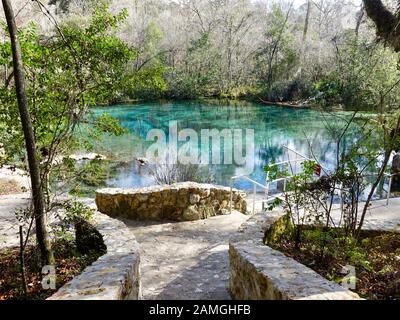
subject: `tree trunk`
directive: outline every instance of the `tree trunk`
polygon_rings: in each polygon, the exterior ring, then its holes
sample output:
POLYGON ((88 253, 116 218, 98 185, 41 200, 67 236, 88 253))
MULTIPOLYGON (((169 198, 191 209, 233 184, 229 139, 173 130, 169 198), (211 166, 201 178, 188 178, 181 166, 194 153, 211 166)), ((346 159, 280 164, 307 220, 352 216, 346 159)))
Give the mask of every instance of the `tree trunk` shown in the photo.
POLYGON ((18 106, 24 135, 27 154, 28 158, 30 175, 31 179, 33 204, 34 208, 34 215, 36 226, 36 236, 41 255, 42 264, 47 265, 55 263, 49 240, 45 222, 46 218, 43 188, 40 176, 40 168, 36 153, 36 149, 35 138, 31 118, 28 107, 25 76, 20 45, 18 40, 17 29, 15 18, 11 4, 9 0, 2 0, 3 7, 9 31, 12 49, 14 73, 15 84, 18 106))
POLYGON ((361 25, 362 21, 364 17, 365 9, 363 5, 357 15, 356 21, 355 34, 358 39, 359 33, 359 32, 361 25))
POLYGON ((279 32, 278 38, 275 41, 273 45, 272 51, 269 58, 268 63, 267 87, 269 89, 271 88, 273 80, 273 69, 272 71, 273 63, 274 58, 275 60, 275 56, 278 52, 278 48, 282 39, 283 34, 287 25, 288 20, 294 3, 294 1, 292 1, 290 5, 286 14, 284 22, 279 32))
POLYGON ((383 177, 388 164, 390 159, 390 153, 387 152, 384 160, 377 177, 375 181, 372 185, 371 189, 368 195, 366 202, 365 202, 361 216, 361 218, 356 231, 356 238, 359 239, 366 215, 371 203, 373 195, 374 195, 375 191, 383 177))
POLYGON ((305 63, 305 59, 304 55, 306 54, 307 40, 308 31, 309 27, 309 23, 311 11, 311 0, 308 0, 307 5, 307 9, 306 14, 303 31, 301 48, 300 55, 300 65, 298 70, 296 73, 296 77, 298 76, 302 76, 304 61, 305 63))
MULTIPOLYGON (((360 221, 358 226, 357 233, 357 238, 359 238, 366 214, 371 202, 374 193, 380 182, 383 178, 387 167, 390 160, 391 154, 393 150, 393 142, 396 141, 396 138, 400 131, 400 117, 398 117, 396 126, 393 131, 393 134, 389 134, 389 138, 390 140, 386 148, 385 156, 377 177, 373 184, 364 206, 360 221)), ((390 190, 387 191, 390 192, 390 190)))
POLYGON ((377 32, 378 37, 384 39, 396 52, 400 52, 400 28, 398 25, 399 21, 399 17, 392 12, 387 9, 381 0, 363 0, 364 6, 368 16, 372 19, 375 24, 377 32))

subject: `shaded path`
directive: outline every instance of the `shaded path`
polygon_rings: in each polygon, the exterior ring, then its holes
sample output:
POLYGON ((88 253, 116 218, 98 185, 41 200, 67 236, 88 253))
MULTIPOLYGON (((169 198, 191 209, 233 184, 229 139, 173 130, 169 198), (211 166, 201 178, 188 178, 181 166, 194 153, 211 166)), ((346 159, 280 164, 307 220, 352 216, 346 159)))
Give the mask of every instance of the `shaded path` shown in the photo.
POLYGON ((172 223, 124 221, 135 235, 141 249, 141 266, 143 299, 231 299, 228 290, 229 269, 228 246, 229 238, 248 217, 235 211, 232 215, 218 216, 205 220, 190 222, 172 223))
POLYGON ((19 223, 16 218, 15 214, 16 210, 26 208, 29 203, 30 193, 26 193, 22 194, 4 195, 0 196, 0 248, 5 247, 19 246, 19 223))

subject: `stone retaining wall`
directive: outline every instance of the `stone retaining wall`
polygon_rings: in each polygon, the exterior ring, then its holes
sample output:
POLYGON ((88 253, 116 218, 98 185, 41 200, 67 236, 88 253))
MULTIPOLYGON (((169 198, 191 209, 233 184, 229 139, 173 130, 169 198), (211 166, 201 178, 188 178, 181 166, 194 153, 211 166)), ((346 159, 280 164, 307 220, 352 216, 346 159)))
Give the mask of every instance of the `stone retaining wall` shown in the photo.
POLYGON ((102 234, 104 242, 107 247, 107 253, 101 257, 71 281, 62 287, 53 295, 47 300, 135 300, 140 299, 141 295, 140 272, 139 262, 140 264, 139 248, 134 236, 123 223, 97 212, 94 217, 96 229, 102 234))
MULTIPOLYGON (((207 184, 202 184, 191 182, 184 182, 171 185, 159 186, 155 186, 137 189, 105 189, 96 191, 96 203, 99 211, 113 217, 121 217, 130 219, 147 220, 159 220, 190 221, 202 219, 217 215, 226 214, 230 212, 230 188, 226 187, 207 184)), ((233 209, 245 213, 246 211, 246 193, 233 189, 233 209)))
POLYGON ((296 300, 301 299, 324 300, 346 300, 359 299, 358 295, 326 279, 307 267, 278 251, 272 249, 264 244, 265 232, 282 216, 278 214, 264 213, 254 216, 242 225, 238 233, 230 241, 229 251, 230 261, 230 291, 233 299, 244 300, 296 300))

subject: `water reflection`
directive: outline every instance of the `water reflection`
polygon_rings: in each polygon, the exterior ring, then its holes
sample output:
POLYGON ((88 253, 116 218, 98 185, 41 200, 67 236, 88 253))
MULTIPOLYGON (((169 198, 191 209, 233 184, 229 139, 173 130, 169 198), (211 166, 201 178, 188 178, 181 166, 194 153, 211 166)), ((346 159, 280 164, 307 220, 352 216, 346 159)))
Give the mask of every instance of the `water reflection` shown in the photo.
MULTIPOLYGON (((294 109, 246 103, 238 104, 220 104, 193 102, 176 102, 172 103, 147 103, 124 106, 116 106, 96 109, 94 113, 99 114, 106 112, 120 120, 122 125, 129 130, 129 134, 122 137, 113 137, 107 136, 101 144, 97 146, 97 152, 112 154, 114 161, 122 162, 116 171, 108 180, 108 186, 121 187, 136 187, 150 185, 154 183, 147 169, 138 167, 135 158, 144 156, 146 148, 152 143, 144 141, 149 130, 156 128, 168 133, 168 129, 170 121, 177 121, 179 130, 190 128, 196 131, 200 136, 201 129, 253 129, 255 134, 254 171, 250 177, 261 183, 266 179, 262 168, 269 163, 284 160, 285 152, 281 146, 285 145, 310 157, 310 145, 316 157, 321 160, 324 166, 330 168, 334 167, 336 146, 332 137, 332 130, 340 130, 343 126, 343 122, 335 115, 322 114, 318 111, 303 109, 294 109)), ((234 164, 232 165, 210 165, 209 169, 213 174, 216 184, 229 185, 231 176, 243 173, 243 168, 234 164)), ((243 189, 251 189, 251 185, 244 181, 237 181, 235 187, 243 189)))

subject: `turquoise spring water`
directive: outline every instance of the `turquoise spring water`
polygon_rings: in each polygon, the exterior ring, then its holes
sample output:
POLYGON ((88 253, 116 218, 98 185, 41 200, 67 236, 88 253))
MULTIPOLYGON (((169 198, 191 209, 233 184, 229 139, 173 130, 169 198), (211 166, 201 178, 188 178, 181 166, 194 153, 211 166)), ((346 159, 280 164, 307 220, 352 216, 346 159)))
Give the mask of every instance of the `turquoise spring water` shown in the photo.
MULTIPOLYGON (((287 154, 282 146, 286 145, 309 157, 311 148, 314 154, 326 167, 334 166, 336 145, 330 131, 339 130, 344 126, 341 116, 345 116, 345 112, 330 114, 308 109, 297 109, 240 102, 221 103, 185 101, 168 103, 143 103, 131 105, 120 105, 96 108, 94 112, 98 115, 105 112, 120 120, 122 126, 128 129, 130 133, 120 137, 106 136, 102 142, 96 146, 96 151, 111 155, 114 163, 119 163, 113 173, 107 179, 107 186, 127 188, 145 186, 153 184, 154 180, 145 168, 139 167, 135 159, 144 156, 147 148, 152 142, 146 142, 146 136, 151 129, 160 129, 167 133, 171 121, 177 121, 178 130, 189 128, 200 134, 202 129, 254 129, 254 153, 250 156, 254 158, 254 169, 249 176, 262 184, 265 179, 264 166, 269 163, 286 160, 287 154)), ((235 163, 228 165, 212 165, 206 166, 215 183, 228 186, 232 176, 248 172, 241 166, 235 163)), ((235 181, 235 187, 248 190, 252 188, 251 184, 243 180, 235 181)), ((199 142, 197 146, 199 150, 205 146, 199 142)))

